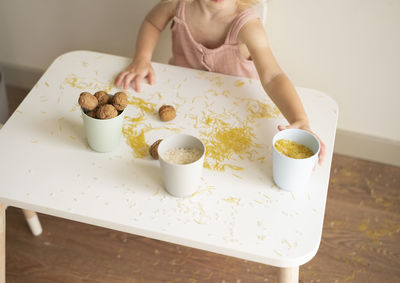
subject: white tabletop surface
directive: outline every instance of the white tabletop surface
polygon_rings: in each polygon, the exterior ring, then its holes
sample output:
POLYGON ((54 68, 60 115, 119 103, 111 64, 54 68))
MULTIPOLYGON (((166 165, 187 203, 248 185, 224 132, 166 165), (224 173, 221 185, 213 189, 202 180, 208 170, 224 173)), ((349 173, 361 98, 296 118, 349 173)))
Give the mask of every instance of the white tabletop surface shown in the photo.
POLYGON ((142 93, 127 91, 130 102, 124 122, 124 135, 119 148, 111 153, 98 153, 91 150, 86 141, 80 109, 77 103, 81 91, 107 90, 110 94, 120 91, 113 86, 113 78, 131 60, 122 57, 86 51, 77 51, 65 54, 57 58, 0 131, 0 202, 9 205, 183 245, 280 267, 288 267, 304 264, 315 255, 320 244, 338 112, 337 104, 328 96, 315 90, 297 88, 306 109, 312 127, 326 143, 327 155, 324 164, 315 171, 307 188, 303 192, 290 193, 277 189, 272 180, 271 141, 278 124, 287 124, 263 90, 259 81, 154 63, 156 82, 153 86, 144 84, 142 93), (177 132, 196 135, 206 143, 208 152, 199 191, 188 198, 176 198, 169 195, 163 189, 159 163, 148 156, 147 149, 155 140, 169 136, 177 132), (162 104, 174 104, 178 115, 172 122, 161 122, 156 113, 162 104))

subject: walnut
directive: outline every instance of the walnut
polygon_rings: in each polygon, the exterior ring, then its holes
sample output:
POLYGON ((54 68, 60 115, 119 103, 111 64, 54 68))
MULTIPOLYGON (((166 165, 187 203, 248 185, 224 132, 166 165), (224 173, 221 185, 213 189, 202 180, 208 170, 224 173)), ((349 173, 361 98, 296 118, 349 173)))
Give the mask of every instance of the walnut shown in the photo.
POLYGON ((123 111, 128 104, 128 98, 125 92, 116 92, 112 99, 112 103, 115 108, 120 111, 123 111))
POLYGON ((97 98, 90 93, 88 92, 82 92, 80 95, 78 102, 83 109, 88 110, 88 111, 93 110, 98 106, 98 102, 97 98))
POLYGON ((176 116, 176 111, 174 107, 170 105, 163 105, 159 110, 159 115, 161 120, 164 121, 168 121, 173 120, 176 116))
POLYGON ((118 116, 118 112, 113 105, 109 104, 104 104, 106 105, 101 105, 97 110, 96 114, 97 118, 102 119, 110 119, 115 117, 118 116))
POLYGON ((149 152, 152 157, 157 160, 159 159, 158 151, 158 147, 160 143, 163 140, 161 139, 158 140, 151 145, 149 149, 149 152))
POLYGON ((88 111, 87 110, 86 115, 93 118, 97 118, 96 115, 97 109, 92 110, 88 111))
POLYGON ((104 91, 99 91, 97 92, 93 95, 97 98, 98 102, 99 105, 103 105, 109 103, 110 97, 108 93, 104 91))

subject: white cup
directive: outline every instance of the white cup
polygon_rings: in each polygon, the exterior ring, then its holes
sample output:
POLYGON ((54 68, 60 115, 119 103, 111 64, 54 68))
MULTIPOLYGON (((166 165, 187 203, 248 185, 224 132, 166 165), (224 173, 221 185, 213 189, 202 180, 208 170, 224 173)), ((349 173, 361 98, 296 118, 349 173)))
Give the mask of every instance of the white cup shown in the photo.
POLYGON ((205 146, 200 139, 190 135, 182 134, 177 134, 162 140, 158 147, 159 158, 164 185, 167 192, 176 197, 185 197, 190 196, 198 190, 202 171, 205 154, 205 146), (164 154, 168 151, 178 148, 193 149, 197 149, 201 151, 201 157, 192 163, 184 164, 176 164, 166 160, 164 154))
POLYGON ((320 144, 318 140, 314 135, 307 131, 299 129, 287 129, 279 132, 274 136, 272 141, 273 147, 273 179, 277 186, 284 190, 292 192, 302 190, 307 185, 317 161, 320 148, 320 144), (305 146, 315 153, 311 157, 300 159, 291 158, 278 151, 275 147, 275 142, 281 139, 286 139, 305 146))
POLYGON ((110 152, 116 149, 120 144, 125 109, 117 116, 113 118, 109 119, 99 119, 93 118, 89 116, 82 109, 82 114, 84 126, 89 146, 95 151, 104 153, 106 152, 110 152))

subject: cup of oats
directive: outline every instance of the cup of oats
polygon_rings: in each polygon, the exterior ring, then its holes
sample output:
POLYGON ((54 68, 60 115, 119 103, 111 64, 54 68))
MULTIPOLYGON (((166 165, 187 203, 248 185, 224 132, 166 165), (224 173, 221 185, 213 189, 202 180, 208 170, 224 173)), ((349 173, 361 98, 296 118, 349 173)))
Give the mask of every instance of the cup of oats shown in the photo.
POLYGON ((302 190, 307 185, 317 161, 320 148, 320 144, 317 138, 311 133, 307 131, 299 129, 287 129, 279 132, 275 135, 272 141, 273 145, 273 179, 277 186, 284 190, 292 192, 302 190))
POLYGON ((176 197, 186 197, 191 195, 198 190, 200 179, 202 172, 205 153, 205 146, 199 138, 190 135, 182 134, 177 134, 162 140, 158 147, 158 152, 164 185, 167 192, 176 197))

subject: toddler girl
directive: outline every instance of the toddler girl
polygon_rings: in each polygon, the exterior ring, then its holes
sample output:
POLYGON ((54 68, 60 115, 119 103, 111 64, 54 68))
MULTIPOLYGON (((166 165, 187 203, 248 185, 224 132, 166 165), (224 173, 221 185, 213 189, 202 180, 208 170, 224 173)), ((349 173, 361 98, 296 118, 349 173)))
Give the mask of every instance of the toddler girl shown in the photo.
MULTIPOLYGON (((271 51, 265 30, 258 14, 250 7, 258 0, 163 0, 147 14, 141 26, 136 43, 136 50, 131 64, 124 70, 118 74, 115 80, 116 86, 126 89, 133 83, 136 91, 140 91, 142 79, 146 78, 151 85, 155 82, 155 75, 151 63, 152 55, 161 33, 171 20, 172 40, 172 49, 173 55, 169 64, 232 75, 259 79, 264 89, 289 123, 288 127, 279 125, 277 129, 298 128, 311 131, 308 119, 300 99, 293 85, 287 76, 283 73, 271 51)), ((325 155, 325 146, 320 139, 321 147, 319 158, 320 165, 325 155)))

